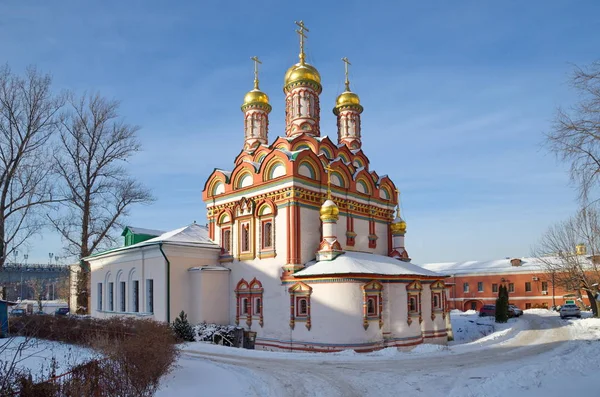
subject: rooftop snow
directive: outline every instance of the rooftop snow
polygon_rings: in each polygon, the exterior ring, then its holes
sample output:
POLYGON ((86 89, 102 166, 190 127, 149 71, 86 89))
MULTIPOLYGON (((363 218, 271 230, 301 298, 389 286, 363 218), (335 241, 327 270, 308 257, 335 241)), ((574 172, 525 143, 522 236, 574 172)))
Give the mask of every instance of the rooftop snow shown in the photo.
MULTIPOLYGON (((441 272, 448 274, 461 274, 484 273, 507 273, 530 272, 538 272, 544 270, 544 264, 539 258, 527 257, 525 258, 518 258, 521 262, 521 266, 513 266, 510 259, 483 261, 450 262, 444 263, 432 263, 421 265, 424 268, 432 271, 441 272)), ((555 258, 549 257, 544 260, 552 260, 555 258)))
POLYGON ((204 226, 199 225, 195 223, 184 227, 163 233, 157 237, 135 244, 98 253, 87 257, 88 258, 96 258, 104 255, 136 248, 153 245, 161 243, 168 243, 177 245, 202 246, 209 248, 219 248, 219 246, 210 239, 208 233, 208 229, 204 226))
POLYGON ((441 274, 425 269, 417 265, 386 256, 374 254, 358 252, 345 252, 334 259, 330 261, 312 261, 308 263, 306 268, 294 274, 294 276, 311 276, 335 274, 369 274, 392 275, 410 275, 433 276, 443 277, 441 274))
POLYGON ((126 229, 128 229, 134 234, 140 234, 152 236, 160 236, 160 235, 165 233, 166 232, 162 230, 143 228, 131 226, 126 226, 126 229))

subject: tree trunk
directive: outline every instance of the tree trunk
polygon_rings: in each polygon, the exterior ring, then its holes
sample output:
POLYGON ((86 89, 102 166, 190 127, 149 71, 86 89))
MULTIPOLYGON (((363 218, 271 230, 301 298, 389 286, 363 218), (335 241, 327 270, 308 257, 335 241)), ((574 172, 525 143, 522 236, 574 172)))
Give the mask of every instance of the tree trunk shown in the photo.
POLYGON ((598 309, 598 303, 596 300, 596 298, 593 292, 589 290, 586 290, 587 296, 590 302, 590 304, 593 314, 594 317, 598 317, 599 310, 598 309))

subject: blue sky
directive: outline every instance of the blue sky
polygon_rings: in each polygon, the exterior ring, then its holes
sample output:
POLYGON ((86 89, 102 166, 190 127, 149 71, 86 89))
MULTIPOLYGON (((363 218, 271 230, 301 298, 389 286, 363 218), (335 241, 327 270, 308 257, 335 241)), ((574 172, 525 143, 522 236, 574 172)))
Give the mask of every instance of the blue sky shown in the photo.
MULTIPOLYGON (((585 65, 599 58, 600 3, 596 1, 479 1, 381 2, 375 1, 315 2, 249 1, 244 2, 72 1, 4 1, 0 2, 0 60, 19 72, 32 63, 53 75, 55 88, 97 92, 122 101, 122 113, 128 122, 142 126, 139 135, 144 150, 132 159, 128 170, 152 189, 157 199, 153 205, 134 207, 128 224, 170 230, 195 221, 205 223, 205 208, 200 196, 206 178, 214 167, 229 169, 243 142, 241 103, 244 93, 252 88, 252 55, 262 58, 261 89, 271 97, 270 140, 284 133, 283 74, 297 60, 298 41, 293 21, 303 19, 310 31, 307 46, 307 60, 318 68, 323 79, 321 134, 336 136, 336 120, 330 110, 343 87, 343 65, 339 58, 346 56, 352 61, 351 84, 363 103, 363 148, 371 160, 371 169, 391 177, 402 192, 404 215, 408 222, 407 247, 415 263, 526 256, 547 226, 570 215, 577 207, 575 192, 569 182, 566 168, 543 149, 543 132, 549 130, 555 107, 572 103, 576 98, 567 83, 572 64, 585 65)), ((47 261, 49 251, 60 255, 61 241, 48 231, 31 242, 29 261, 47 261)))

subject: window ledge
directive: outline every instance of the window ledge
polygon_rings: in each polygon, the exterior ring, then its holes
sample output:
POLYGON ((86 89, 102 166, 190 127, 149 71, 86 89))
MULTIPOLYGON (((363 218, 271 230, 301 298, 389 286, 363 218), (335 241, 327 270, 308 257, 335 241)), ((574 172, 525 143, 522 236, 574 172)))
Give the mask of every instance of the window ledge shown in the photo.
POLYGON ((124 312, 120 311, 100 310, 95 310, 99 313, 109 314, 120 315, 127 315, 143 317, 152 316, 155 314, 151 312, 124 312))

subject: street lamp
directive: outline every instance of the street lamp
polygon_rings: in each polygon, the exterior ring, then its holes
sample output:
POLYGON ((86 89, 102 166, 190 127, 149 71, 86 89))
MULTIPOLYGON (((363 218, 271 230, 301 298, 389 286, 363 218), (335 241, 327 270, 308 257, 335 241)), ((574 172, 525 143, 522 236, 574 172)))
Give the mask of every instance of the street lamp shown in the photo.
POLYGON ((53 253, 49 253, 49 265, 51 265, 52 259, 54 255, 53 253))

